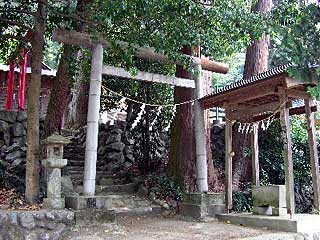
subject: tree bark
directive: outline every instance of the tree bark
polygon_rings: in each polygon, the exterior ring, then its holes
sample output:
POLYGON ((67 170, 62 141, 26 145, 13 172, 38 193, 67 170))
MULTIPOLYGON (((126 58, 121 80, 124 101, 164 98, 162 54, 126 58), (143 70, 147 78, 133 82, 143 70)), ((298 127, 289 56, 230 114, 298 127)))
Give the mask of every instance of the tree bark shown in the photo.
MULTIPOLYGON (((190 104, 185 104, 177 107, 177 112, 171 128, 171 143, 168 167, 169 174, 187 191, 193 192, 197 191, 196 161, 195 137, 194 130, 194 107, 190 104)), ((194 89, 189 88, 175 87, 174 96, 175 103, 178 103, 194 99, 194 89)), ((209 190, 213 189, 213 168, 211 151, 207 151, 208 159, 208 178, 209 190)), ((192 74, 182 67, 177 65, 176 76, 188 79, 192 79, 192 74)), ((207 146, 210 146, 210 125, 206 121, 207 146)), ((204 80, 206 82, 205 91, 210 91, 211 78, 207 76, 204 80)), ((183 54, 195 55, 191 48, 183 47, 183 54)), ((195 54, 199 53, 196 49, 195 54)), ((206 117, 207 121, 210 118, 206 117)))
MULTIPOLYGON (((244 78, 246 79, 252 76, 267 70, 268 66, 269 49, 270 41, 269 36, 264 33, 260 40, 253 40, 252 44, 248 47, 246 53, 246 57, 244 69, 244 78)), ((239 133, 235 131, 234 141, 233 144, 233 148, 235 151, 235 155, 233 159, 234 163, 233 170, 235 188, 239 188, 242 182, 251 182, 251 176, 252 168, 250 158, 250 156, 244 156, 244 147, 248 147, 250 142, 250 136, 248 133, 247 135, 239 133)), ((258 13, 263 13, 271 11, 272 5, 272 0, 259 0, 257 4, 253 7, 252 11, 258 13)))
MULTIPOLYGON (((88 106, 89 94, 89 79, 84 75, 82 70, 82 66, 80 66, 79 71, 76 76, 76 80, 73 85, 72 90, 72 98, 69 104, 69 109, 65 113, 66 126, 69 128, 78 128, 82 126, 86 125, 87 119, 88 106)), ((89 15, 91 13, 88 11, 88 5, 94 1, 92 0, 79 0, 77 6, 77 10, 78 14, 84 17, 89 15)), ((85 27, 83 23, 79 22, 75 29, 79 32, 83 32, 85 27)), ((77 58, 82 58, 82 50, 80 49, 77 54, 77 58)))
POLYGON ((59 132, 61 130, 63 123, 63 118, 67 104, 69 89, 69 61, 72 56, 73 52, 71 46, 65 45, 61 56, 55 81, 50 95, 50 101, 49 101, 47 113, 45 121, 45 135, 48 136, 55 132, 59 132))
POLYGON ((41 84, 41 65, 43 58, 44 37, 45 27, 45 5, 43 1, 38 1, 38 7, 35 16, 35 27, 32 38, 32 49, 31 66, 32 70, 31 81, 30 79, 27 95, 28 106, 27 113, 28 117, 27 124, 27 147, 26 180, 25 198, 27 202, 31 204, 36 203, 39 191, 39 173, 40 163, 39 158, 40 154, 39 131, 39 111, 40 101, 39 103, 41 84))

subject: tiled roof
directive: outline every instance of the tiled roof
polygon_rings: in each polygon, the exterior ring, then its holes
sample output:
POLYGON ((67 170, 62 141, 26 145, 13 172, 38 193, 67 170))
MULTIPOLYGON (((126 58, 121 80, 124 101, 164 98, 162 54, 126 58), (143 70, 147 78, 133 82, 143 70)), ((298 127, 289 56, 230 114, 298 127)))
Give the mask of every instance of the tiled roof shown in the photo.
POLYGON ((264 72, 253 76, 247 79, 243 79, 235 82, 223 87, 219 88, 215 90, 210 94, 206 96, 205 97, 217 95, 227 91, 232 90, 249 85, 260 80, 266 79, 266 78, 278 75, 279 74, 285 73, 288 68, 292 66, 292 64, 288 64, 280 66, 273 68, 272 68, 264 72))

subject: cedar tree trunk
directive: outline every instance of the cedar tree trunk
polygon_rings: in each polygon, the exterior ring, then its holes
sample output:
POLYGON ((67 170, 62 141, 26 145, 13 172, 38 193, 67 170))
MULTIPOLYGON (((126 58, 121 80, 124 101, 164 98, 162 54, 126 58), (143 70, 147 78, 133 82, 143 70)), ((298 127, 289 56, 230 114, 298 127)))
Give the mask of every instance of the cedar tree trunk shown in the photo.
MULTIPOLYGON (((177 107, 177 111, 171 130, 171 142, 168 169, 170 175, 187 191, 193 192, 197 191, 196 161, 195 136, 194 131, 194 107, 190 104, 185 104, 177 107)), ((194 99, 194 89, 189 88, 175 87, 174 94, 174 99, 175 103, 178 103, 194 99)), ((213 166, 211 153, 211 149, 208 153, 208 181, 209 189, 212 189, 213 181, 213 166)), ((189 79, 192 79, 192 74, 182 67, 177 65, 176 76, 189 79)), ((208 123, 208 115, 207 118, 206 128, 207 136, 207 149, 210 149, 210 127, 208 123)), ((193 51, 189 48, 183 47, 183 54, 193 55, 193 51)), ((210 82, 205 86, 206 90, 210 91, 211 78, 206 76, 205 80, 210 82)), ((199 50, 194 51, 198 54, 199 50)))
POLYGON ((68 95, 69 89, 69 62, 72 55, 72 50, 71 46, 64 45, 62 54, 60 60, 56 77, 53 86, 50 97, 50 101, 49 101, 47 113, 45 121, 45 136, 48 136, 55 132, 59 132, 61 130, 63 121, 63 117, 67 104, 68 95))
POLYGON ((27 147, 26 180, 25 198, 27 202, 31 204, 36 203, 39 191, 39 175, 40 163, 39 158, 40 154, 39 131, 39 109, 40 103, 39 103, 41 84, 41 65, 43 58, 44 37, 45 25, 45 6, 44 1, 38 1, 38 7, 35 16, 35 28, 32 37, 32 49, 31 66, 32 70, 31 79, 29 83, 27 94, 27 113, 28 117, 27 122, 27 147))
MULTIPOLYGON (((252 44, 247 49, 246 53, 246 57, 244 69, 244 78, 246 79, 254 75, 258 74, 267 70, 268 66, 269 49, 270 41, 269 36, 264 33, 260 40, 254 40, 252 44)), ((242 134, 235 131, 234 135, 233 148, 235 151, 235 155, 233 159, 234 164, 233 171, 234 178, 235 188, 240 187, 240 182, 251 182, 252 175, 252 171, 251 160, 250 156, 244 156, 244 148, 245 146, 249 147, 250 139, 250 134, 242 134)), ((253 11, 263 13, 271 11, 272 5, 272 0, 259 0, 259 2, 254 6, 253 11)))

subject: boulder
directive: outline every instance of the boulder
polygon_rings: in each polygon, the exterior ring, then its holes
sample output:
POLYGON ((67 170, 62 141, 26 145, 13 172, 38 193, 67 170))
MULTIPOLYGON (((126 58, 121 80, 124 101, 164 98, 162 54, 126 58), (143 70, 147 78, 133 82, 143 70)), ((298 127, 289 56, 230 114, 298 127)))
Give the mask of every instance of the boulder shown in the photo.
POLYGON ((122 152, 125 146, 125 144, 120 142, 116 142, 109 144, 109 146, 108 144, 106 148, 108 152, 108 150, 109 150, 117 152, 122 152))
POLYGON ((109 160, 115 162, 120 161, 118 162, 123 162, 125 158, 124 157, 123 153, 121 152, 107 152, 106 156, 107 160, 109 160))
POLYGON ((19 158, 23 155, 21 151, 16 151, 9 153, 6 157, 6 161, 10 162, 11 163, 15 160, 19 158))
POLYGON ((30 213, 21 213, 20 216, 20 222, 21 226, 29 230, 31 230, 35 228, 36 226, 35 220, 32 214, 30 213))
POLYGON ((12 130, 14 138, 15 137, 19 137, 27 135, 26 134, 26 130, 22 123, 17 122, 17 123, 13 125, 12 130))
POLYGON ((63 192, 65 196, 73 195, 75 193, 73 184, 70 176, 66 175, 61 177, 61 182, 62 192, 63 192))
POLYGON ((18 166, 26 162, 26 159, 24 158, 18 158, 14 160, 11 165, 13 168, 18 166))
POLYGON ((112 134, 110 135, 109 135, 105 143, 107 145, 112 143, 121 142, 121 134, 112 134))
POLYGON ((16 143, 13 144, 7 148, 7 150, 10 154, 10 152, 19 151, 20 150, 20 146, 16 143))
POLYGON ((5 132, 9 131, 9 124, 6 122, 2 120, 0 120, 0 132, 5 132))
POLYGON ((0 119, 6 122, 10 123, 14 123, 17 117, 17 112, 4 110, 2 111, 0 111, 0 119))
POLYGON ((27 112, 23 111, 23 113, 21 110, 19 113, 18 111, 17 117, 17 121, 22 122, 27 120, 27 112))

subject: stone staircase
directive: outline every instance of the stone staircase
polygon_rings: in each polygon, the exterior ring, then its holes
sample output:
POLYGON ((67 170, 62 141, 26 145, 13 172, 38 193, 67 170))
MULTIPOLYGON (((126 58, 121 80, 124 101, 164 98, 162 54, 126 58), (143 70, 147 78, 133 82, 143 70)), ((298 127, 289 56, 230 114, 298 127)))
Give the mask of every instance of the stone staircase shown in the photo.
POLYGON ((63 171, 63 175, 69 175, 74 186, 75 194, 66 197, 66 207, 75 209, 76 214, 76 218, 89 221, 105 219, 109 220, 118 216, 145 215, 155 215, 161 213, 161 206, 152 204, 147 198, 137 195, 138 186, 137 182, 133 183, 125 170, 124 165, 128 166, 128 162, 132 160, 132 153, 129 152, 132 142, 126 138, 125 131, 112 127, 103 126, 102 128, 108 130, 99 132, 99 145, 97 162, 96 181, 96 195, 92 197, 83 196, 83 178, 85 155, 85 128, 79 131, 70 136, 71 143, 64 147, 64 158, 68 159, 68 164, 63 171), (110 151, 112 156, 119 156, 119 160, 108 158, 110 151), (106 153, 103 145, 111 145, 106 153), (121 153, 118 148, 119 146, 124 149, 121 153), (126 147, 121 146, 126 144, 126 147))
POLYGON ((137 183, 117 184, 113 184, 110 179, 107 180, 108 185, 96 185, 96 195, 92 197, 87 197, 82 194, 83 190, 83 186, 81 185, 77 186, 76 190, 79 194, 78 196, 74 196, 66 197, 66 207, 71 208, 76 210, 76 216, 78 212, 78 214, 82 220, 86 218, 97 220, 100 220, 95 218, 103 216, 103 218, 107 218, 108 220, 113 217, 134 216, 146 216, 144 215, 152 216, 160 214, 162 212, 162 208, 158 205, 153 204, 147 198, 137 195, 137 183), (87 213, 88 209, 94 210, 92 213, 88 212, 87 213), (104 214, 99 213, 99 210, 103 212, 104 214), (87 212, 86 215, 82 212, 87 212))

